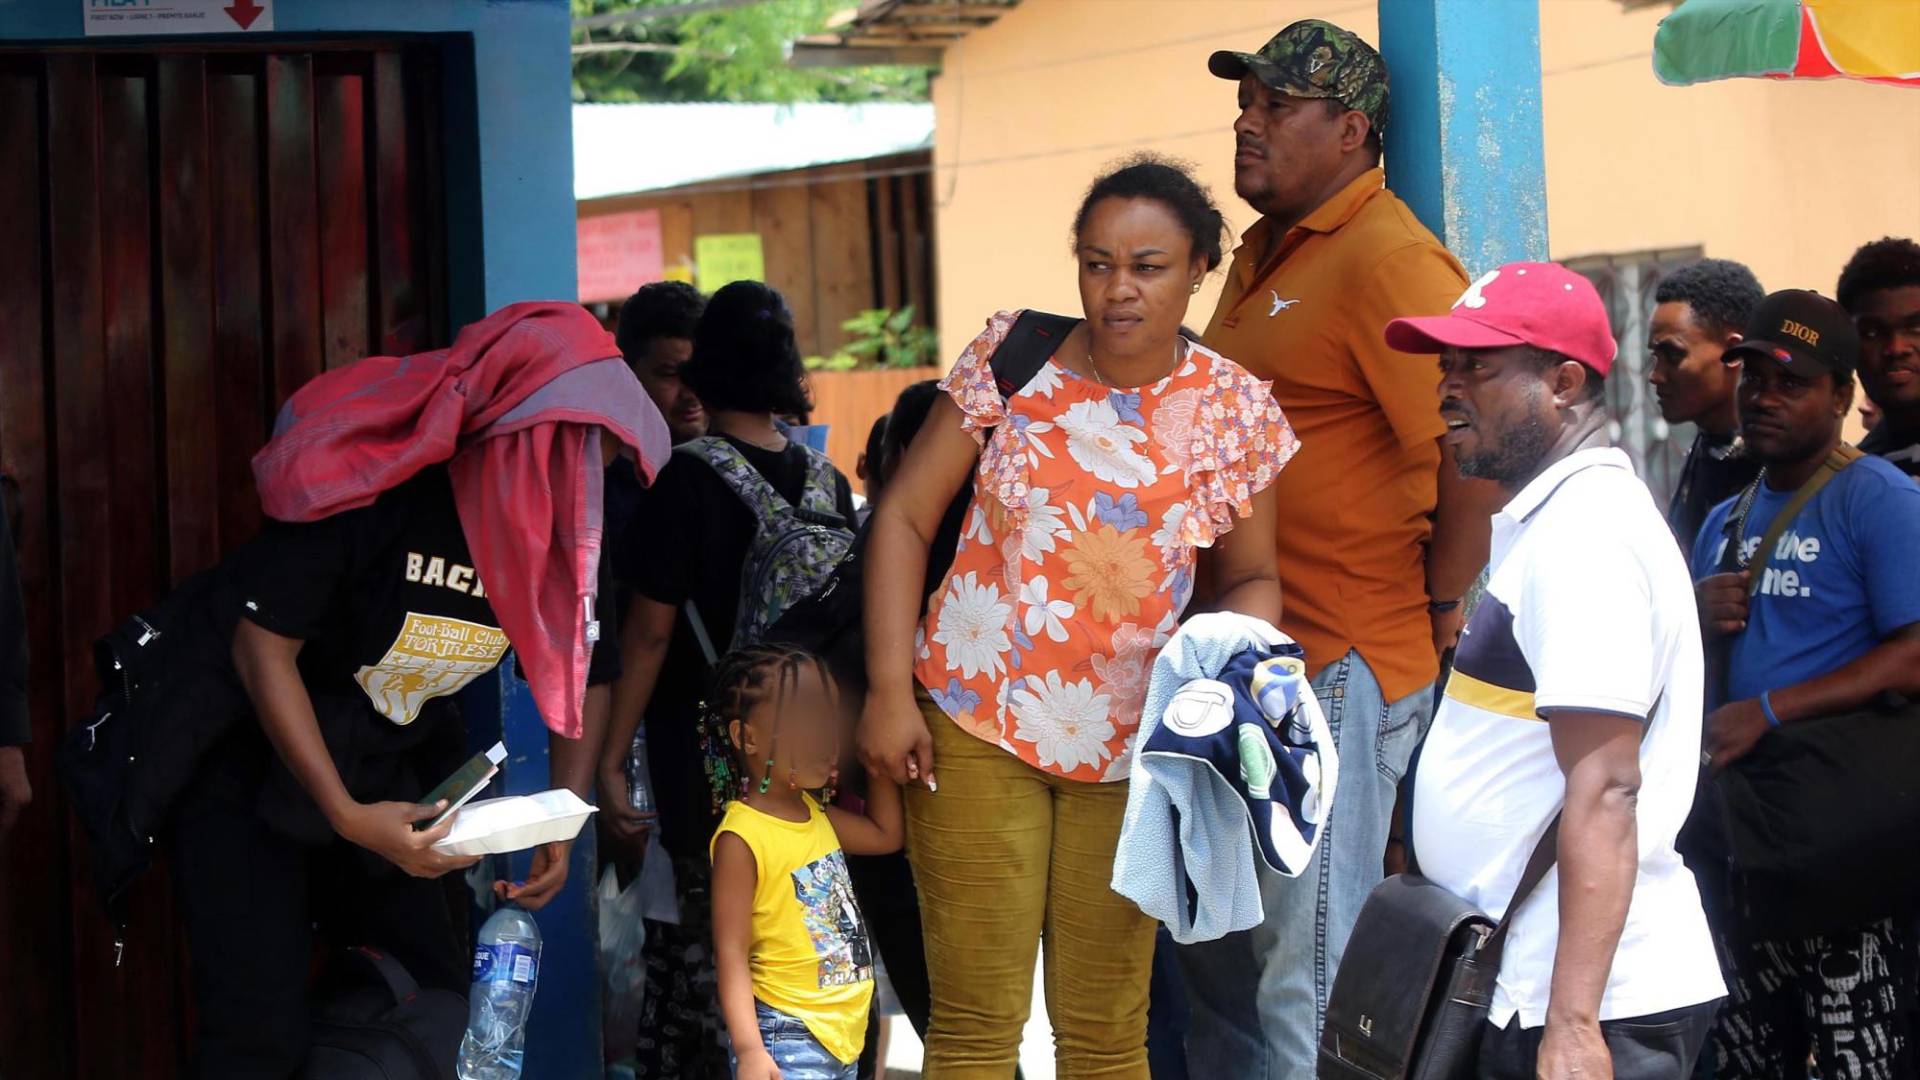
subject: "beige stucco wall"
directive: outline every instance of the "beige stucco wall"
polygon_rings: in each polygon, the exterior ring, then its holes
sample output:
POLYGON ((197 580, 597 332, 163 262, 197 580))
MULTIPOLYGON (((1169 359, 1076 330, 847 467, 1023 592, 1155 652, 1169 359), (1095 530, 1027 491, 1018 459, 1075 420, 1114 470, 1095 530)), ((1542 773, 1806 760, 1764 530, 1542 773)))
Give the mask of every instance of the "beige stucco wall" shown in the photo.
MULTIPOLYGON (((1746 79, 1687 88, 1662 87, 1650 72, 1651 37, 1665 6, 1624 12, 1617 0, 1542 0, 1542 66, 1551 254, 1556 258, 1694 246, 1751 264, 1766 286, 1831 288, 1845 258, 1860 242, 1886 234, 1920 235, 1920 91, 1845 82, 1778 83, 1746 79)), ((1235 88, 1205 72, 1205 57, 1216 48, 1254 49, 1277 28, 1299 17, 1326 17, 1377 41, 1377 4, 1334 0, 1026 0, 996 23, 950 48, 934 88, 937 124, 935 157, 941 336, 948 357, 959 350, 995 308, 1025 306, 1078 310, 1066 230, 1081 193, 1103 163, 1149 148, 1194 161, 1238 232, 1254 218, 1230 190, 1235 88)), ((1188 322, 1204 324, 1219 292, 1217 275, 1194 301, 1188 322)))

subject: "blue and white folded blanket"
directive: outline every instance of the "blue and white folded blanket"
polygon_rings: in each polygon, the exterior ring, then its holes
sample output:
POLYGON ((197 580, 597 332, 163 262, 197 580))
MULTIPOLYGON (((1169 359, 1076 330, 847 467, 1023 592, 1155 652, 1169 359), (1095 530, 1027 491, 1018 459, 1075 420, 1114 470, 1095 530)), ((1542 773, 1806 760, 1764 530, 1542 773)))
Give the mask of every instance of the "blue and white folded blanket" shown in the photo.
POLYGON ((1336 793, 1338 766, 1335 742, 1306 675, 1303 651, 1287 636, 1261 620, 1230 613, 1199 615, 1188 621, 1161 652, 1153 668, 1131 770, 1129 798, 1111 886, 1167 926, 1178 943, 1212 940, 1263 922, 1256 855, 1274 872, 1297 877, 1310 863, 1336 793))

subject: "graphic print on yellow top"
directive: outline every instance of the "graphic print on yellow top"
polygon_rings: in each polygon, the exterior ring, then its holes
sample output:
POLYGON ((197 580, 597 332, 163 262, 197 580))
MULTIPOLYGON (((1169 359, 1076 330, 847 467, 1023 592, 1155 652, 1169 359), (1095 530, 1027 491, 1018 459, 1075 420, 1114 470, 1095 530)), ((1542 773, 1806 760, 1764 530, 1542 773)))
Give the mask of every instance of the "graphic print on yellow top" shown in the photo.
POLYGON ((1153 659, 1173 634, 1192 593, 1197 553, 1228 533, 1296 450, 1295 438, 1265 382, 1199 344, 1167 360, 1174 370, 1151 386, 1112 389, 1050 361, 1010 400, 1000 397, 990 359, 1018 317, 1013 311, 995 315, 941 384, 963 413, 963 425, 982 445, 970 512, 946 585, 933 597, 917 639, 916 677, 955 725, 1044 771, 1076 781, 1125 780, 1153 659))
POLYGON ((873 988, 872 951, 837 838, 822 808, 809 796, 803 796, 810 816, 807 822, 789 822, 766 814, 737 801, 729 804, 714 837, 731 832, 743 839, 754 857, 756 872, 750 967, 754 996, 763 1003, 804 1023, 825 1049, 845 1064, 855 1061, 862 1051, 873 988))
POLYGON ((360 668, 354 677, 377 712, 397 725, 411 724, 426 701, 458 691, 480 675, 492 670, 504 655, 509 641, 499 628, 452 618, 407 612, 398 635, 379 662, 360 668))

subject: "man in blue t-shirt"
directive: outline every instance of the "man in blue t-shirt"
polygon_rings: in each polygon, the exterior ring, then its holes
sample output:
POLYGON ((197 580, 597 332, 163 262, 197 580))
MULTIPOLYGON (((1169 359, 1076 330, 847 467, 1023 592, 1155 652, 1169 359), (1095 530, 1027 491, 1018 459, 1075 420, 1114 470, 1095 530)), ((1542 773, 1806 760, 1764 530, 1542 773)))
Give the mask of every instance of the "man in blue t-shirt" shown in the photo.
MULTIPOLYGON (((1857 710, 1888 691, 1920 698, 1920 577, 1913 554, 1920 537, 1920 487, 1883 459, 1866 456, 1844 467, 1799 510, 1765 558, 1755 550, 1775 518, 1840 445, 1842 421, 1852 405, 1859 344, 1852 322, 1838 304, 1810 292, 1792 290, 1771 295, 1756 309, 1742 341, 1724 355, 1743 364, 1737 393, 1742 437, 1763 470, 1746 491, 1710 511, 1691 553, 1704 633, 1710 645, 1726 637, 1724 678, 1706 722, 1707 749, 1717 770, 1747 754, 1770 727, 1857 710)), ((1731 912, 1720 929, 1730 998, 1713 1038, 1722 1077, 1784 1077, 1814 1053, 1822 1076, 1916 1076, 1914 1017, 1920 968, 1911 921, 1893 917, 1811 939, 1764 941, 1731 912)))

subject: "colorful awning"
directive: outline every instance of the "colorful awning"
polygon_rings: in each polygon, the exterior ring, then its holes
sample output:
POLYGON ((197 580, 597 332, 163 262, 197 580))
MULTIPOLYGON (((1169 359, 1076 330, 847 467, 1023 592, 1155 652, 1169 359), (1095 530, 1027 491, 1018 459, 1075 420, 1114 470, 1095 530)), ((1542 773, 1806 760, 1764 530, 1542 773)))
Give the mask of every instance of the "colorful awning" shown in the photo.
POLYGON ((1653 57, 1654 72, 1663 83, 1681 85, 1738 77, 1799 78, 1848 78, 1920 87, 1920 0, 1688 0, 1661 22, 1655 37, 1653 57))

